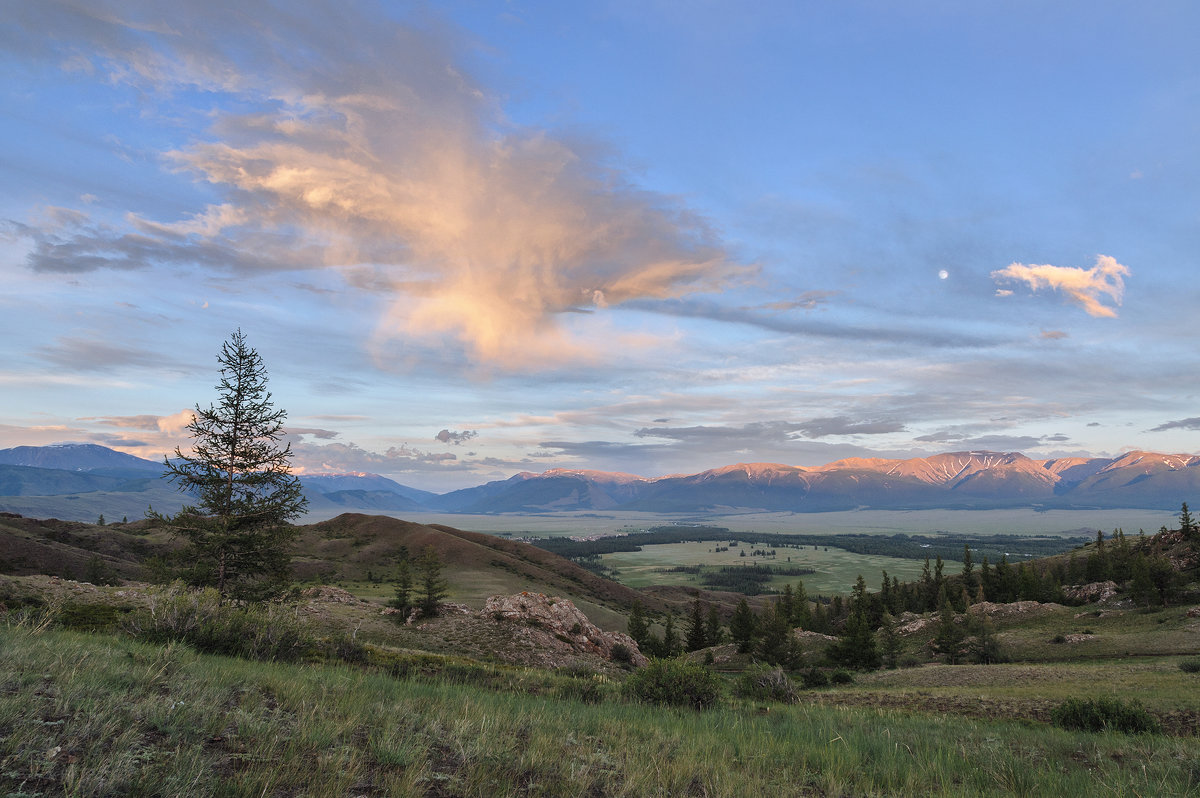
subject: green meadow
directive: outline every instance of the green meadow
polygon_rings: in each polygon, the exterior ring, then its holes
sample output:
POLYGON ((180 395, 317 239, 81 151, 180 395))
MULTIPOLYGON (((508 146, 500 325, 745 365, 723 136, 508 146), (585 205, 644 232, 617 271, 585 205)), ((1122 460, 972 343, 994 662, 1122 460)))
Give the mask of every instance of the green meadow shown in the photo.
MULTIPOLYGON (((923 565, 920 561, 882 556, 858 554, 834 547, 775 547, 776 557, 752 556, 750 545, 744 542, 721 553, 713 550, 724 545, 714 542, 690 542, 686 543, 645 546, 640 552, 619 552, 601 556, 603 563, 614 570, 613 578, 632 587, 644 587, 650 585, 702 585, 699 575, 668 571, 675 565, 698 565, 712 567, 753 565, 760 564, 785 567, 811 568, 816 573, 800 576, 778 576, 771 580, 770 586, 781 590, 785 584, 803 580, 806 590, 811 594, 848 593, 860 573, 871 586, 877 589, 882 569, 906 582, 919 578, 923 565)), ((762 550, 765 546, 761 544, 756 549, 762 550)))

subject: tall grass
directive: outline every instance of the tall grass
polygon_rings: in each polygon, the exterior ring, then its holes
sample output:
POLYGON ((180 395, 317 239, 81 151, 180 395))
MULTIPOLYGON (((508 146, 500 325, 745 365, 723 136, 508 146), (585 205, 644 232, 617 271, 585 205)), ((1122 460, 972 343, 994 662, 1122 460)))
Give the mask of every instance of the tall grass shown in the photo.
POLYGON ((494 796, 841 795, 1185 795, 1200 788, 1200 757, 1192 739, 1073 733, 1044 726, 919 716, 883 710, 774 705, 763 715, 755 705, 723 705, 701 712, 609 700, 595 705, 549 692, 535 695, 420 678, 398 679, 381 672, 343 666, 266 663, 199 654, 183 645, 158 646, 124 638, 0 626, 0 794, 93 796, 430 795, 494 796))

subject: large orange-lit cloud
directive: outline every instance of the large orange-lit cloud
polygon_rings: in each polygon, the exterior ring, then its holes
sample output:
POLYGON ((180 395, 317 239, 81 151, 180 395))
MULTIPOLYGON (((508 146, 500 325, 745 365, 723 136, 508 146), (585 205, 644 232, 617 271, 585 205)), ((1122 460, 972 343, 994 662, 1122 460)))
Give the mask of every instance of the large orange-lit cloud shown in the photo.
MULTIPOLYGON (((1089 269, 1048 265, 1028 265, 1014 263, 1003 269, 992 272, 993 279, 1026 282, 1034 292, 1045 287, 1063 292, 1072 301, 1082 306, 1087 313, 1095 317, 1113 318, 1117 316, 1116 310, 1103 302, 1103 297, 1108 297, 1117 307, 1122 303, 1124 288, 1124 277, 1129 275, 1129 269, 1110 256, 1098 255, 1095 266, 1089 269)), ((1004 296, 1011 295, 1011 291, 1001 290, 997 294, 1004 296)))
MULTIPOLYGON (((677 198, 639 189, 619 162, 593 143, 508 122, 488 93, 457 65, 461 58, 450 36, 372 16, 356 5, 302 4, 284 9, 254 0, 238 4, 238 24, 231 28, 219 4, 122 2, 111 12, 72 9, 42 23, 56 33, 85 29, 61 20, 62 15, 83 17, 93 52, 78 69, 89 69, 163 93, 197 87, 229 99, 240 111, 216 110, 204 137, 166 154, 171 165, 216 187, 223 200, 184 220, 129 219, 139 232, 177 248, 182 238, 200 246, 215 242, 260 252, 264 232, 293 242, 293 264, 311 266, 316 244, 325 266, 352 268, 359 283, 385 287, 392 299, 375 341, 386 349, 398 337, 423 336, 455 345, 487 366, 523 368, 586 358, 601 344, 573 337, 564 313, 603 310, 632 300, 663 299, 722 287, 745 270, 730 260, 713 230, 677 198)), ((287 251, 271 254, 287 267, 287 251)))

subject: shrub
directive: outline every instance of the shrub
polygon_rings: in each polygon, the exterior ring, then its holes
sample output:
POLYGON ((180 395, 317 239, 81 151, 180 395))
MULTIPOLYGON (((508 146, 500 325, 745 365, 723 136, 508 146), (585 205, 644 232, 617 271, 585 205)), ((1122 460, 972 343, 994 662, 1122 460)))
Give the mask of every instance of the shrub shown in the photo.
POLYGON ((633 655, 631 650, 627 645, 620 643, 612 645, 611 654, 611 660, 624 666, 632 664, 633 655))
POLYGON ((853 683, 854 679, 850 672, 844 669, 837 669, 830 674, 830 680, 834 685, 847 684, 853 683))
POLYGON ((785 703, 795 703, 800 699, 795 686, 781 668, 770 668, 761 664, 746 671, 740 678, 735 689, 738 696, 760 701, 775 701, 785 703))
POLYGON ((337 657, 344 653, 355 657, 356 643, 344 641, 323 642, 292 612, 278 605, 236 607, 222 601, 216 589, 189 590, 177 582, 169 588, 151 593, 149 607, 124 617, 121 627, 136 638, 156 643, 183 642, 203 652, 260 660, 292 661, 320 656, 337 657))
POLYGON ((58 622, 65 628, 83 631, 108 631, 115 627, 123 616, 132 610, 132 607, 97 603, 81 603, 69 602, 62 605, 58 611, 58 622))
POLYGON ((1116 698, 1104 697, 1096 699, 1069 698, 1053 710, 1051 716, 1053 724, 1064 729, 1096 732, 1109 730, 1130 733, 1156 733, 1161 730, 1158 721, 1136 701, 1126 702, 1116 698))
POLYGON ((554 689, 554 694, 560 697, 578 701, 589 704, 596 704, 601 703, 607 698, 608 692, 604 682, 595 678, 590 679, 573 679, 557 684, 554 689))
POLYGON ((1195 673, 1200 672, 1200 658, 1194 658, 1181 661, 1179 664, 1179 668, 1186 673, 1195 673))
POLYGON ((721 682, 717 675, 702 666, 683 659, 655 659, 645 667, 631 675, 625 683, 625 691, 628 696, 646 703, 677 706, 690 706, 696 709, 703 709, 715 703, 721 695, 721 682))
POLYGON ((808 669, 801 674, 802 681, 805 688, 810 689, 829 686, 830 681, 828 675, 823 671, 815 667, 808 669))

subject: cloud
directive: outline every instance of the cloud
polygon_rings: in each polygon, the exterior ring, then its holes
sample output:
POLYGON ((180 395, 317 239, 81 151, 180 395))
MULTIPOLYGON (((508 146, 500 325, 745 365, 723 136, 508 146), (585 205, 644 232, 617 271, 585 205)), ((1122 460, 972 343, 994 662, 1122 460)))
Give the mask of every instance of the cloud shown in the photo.
POLYGON ((1069 437, 1060 433, 1039 436, 1021 435, 969 435, 970 426, 957 427, 913 438, 918 442, 926 442, 939 443, 959 449, 1002 451, 1021 451, 1048 445, 1054 443, 1064 443, 1070 441, 1069 437))
POLYGON ((1148 431, 1155 432, 1166 431, 1174 429, 1195 430, 1200 430, 1200 417, 1192 417, 1163 423, 1148 431))
POLYGON ((171 415, 163 416, 145 414, 132 416, 98 417, 80 419, 118 428, 160 432, 167 436, 178 436, 184 433, 195 417, 193 410, 185 409, 171 415))
POLYGON ((798 429, 808 438, 817 438, 835 435, 865 435, 901 432, 905 430, 905 425, 899 422, 887 421, 857 421, 844 416, 836 417, 812 419, 799 425, 798 429))
POLYGON ((132 2, 31 8, 18 19, 31 50, 60 65, 68 59, 81 74, 137 87, 147 103, 169 103, 176 92, 200 89, 214 97, 208 130, 164 155, 170 166, 210 185, 221 200, 182 220, 158 221, 131 215, 124 230, 72 217, 54 229, 26 231, 35 244, 28 260, 36 271, 65 272, 194 263, 209 269, 365 268, 392 298, 374 338, 380 359, 396 358, 399 339, 453 340, 477 362, 495 367, 540 368, 592 357, 603 343, 573 335, 563 314, 718 290, 752 270, 730 258, 714 229, 677 198, 641 189, 611 150, 581 137, 513 124, 499 112, 497 100, 467 72, 455 37, 436 22, 401 25, 366 5, 240 3, 234 27, 223 4, 177 2, 132 2))
POLYGON ((1039 337, 1045 340, 1060 340, 1068 338, 1069 336, 1068 332, 1057 330, 1042 330, 1039 337))
POLYGON ((353 443, 320 444, 297 442, 292 445, 294 467, 298 473, 327 473, 370 472, 389 474, 398 474, 422 472, 440 472, 469 469, 469 465, 458 461, 457 456, 451 453, 429 453, 406 445, 390 447, 382 452, 369 451, 353 443))
POLYGON ((164 358, 141 349, 91 337, 61 336, 53 343, 39 348, 37 352, 44 360, 71 371, 100 372, 119 367, 163 368, 177 365, 164 358))
POLYGON ((1113 318, 1117 316, 1116 310, 1102 303, 1102 298, 1106 296, 1117 306, 1121 305, 1124 289, 1124 277, 1129 275, 1130 270, 1110 256, 1098 255, 1095 267, 1089 269, 1048 265, 1028 265, 1014 263, 1005 268, 991 273, 993 279, 1027 283, 1032 291, 1049 288, 1063 292, 1072 301, 1082 306, 1087 313, 1095 317, 1113 318))
POLYGON ((774 444, 795 440, 799 437, 814 439, 828 436, 880 434, 904 431, 905 427, 902 423, 887 421, 859 421, 843 416, 811 419, 801 422, 779 421, 749 423, 738 427, 722 426, 698 426, 683 428, 642 428, 633 433, 638 438, 652 437, 691 442, 706 441, 710 443, 730 442, 743 446, 749 445, 774 444))
POLYGON ((478 437, 478 431, 469 430, 460 432, 443 429, 433 438, 443 443, 450 443, 454 445, 459 445, 474 438, 478 437))
POLYGON ((286 434, 294 436, 308 436, 323 440, 331 440, 339 436, 339 432, 318 428, 302 428, 289 426, 286 430, 286 434))

